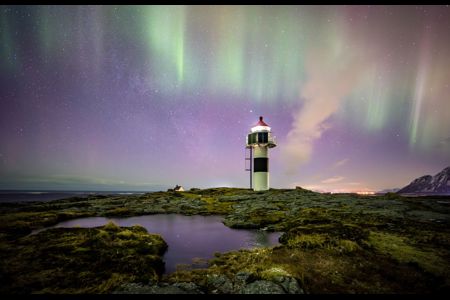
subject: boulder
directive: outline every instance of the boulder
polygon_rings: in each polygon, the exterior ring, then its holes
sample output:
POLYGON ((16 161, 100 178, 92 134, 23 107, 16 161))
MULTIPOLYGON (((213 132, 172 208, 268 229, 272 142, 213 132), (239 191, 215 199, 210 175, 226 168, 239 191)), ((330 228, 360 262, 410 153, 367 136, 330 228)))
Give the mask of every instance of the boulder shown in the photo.
POLYGON ((273 282, 264 280, 260 280, 253 282, 245 286, 241 289, 240 293, 245 294, 286 294, 286 293, 283 288, 279 285, 273 282))
POLYGON ((203 294, 203 293, 196 284, 195 284, 191 282, 182 282, 178 283, 172 284, 174 285, 172 286, 180 289, 183 290, 185 294, 203 294))
POLYGON ((218 293, 229 294, 234 292, 233 285, 231 281, 227 276, 220 274, 213 274, 207 276, 207 283, 209 287, 210 291, 211 289, 213 293, 218 293))
POLYGON ((273 278, 273 281, 281 285, 287 294, 304 294, 303 290, 300 286, 295 278, 286 276, 277 276, 273 278))
POLYGON ((241 285, 245 285, 251 282, 253 278, 253 276, 251 273, 244 271, 238 271, 240 272, 236 273, 234 280, 236 284, 241 285))

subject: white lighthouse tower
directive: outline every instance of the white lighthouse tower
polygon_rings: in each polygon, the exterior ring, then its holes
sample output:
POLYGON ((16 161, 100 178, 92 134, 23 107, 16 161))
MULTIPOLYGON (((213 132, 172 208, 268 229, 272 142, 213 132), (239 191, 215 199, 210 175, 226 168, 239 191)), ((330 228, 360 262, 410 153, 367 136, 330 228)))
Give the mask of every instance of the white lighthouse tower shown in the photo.
POLYGON ((269 166, 268 149, 276 146, 275 140, 271 132, 271 128, 263 121, 263 117, 261 115, 258 122, 254 127, 251 128, 251 132, 247 135, 246 148, 250 150, 250 167, 249 171, 251 172, 250 177, 250 186, 255 191, 263 191, 269 189, 269 166))

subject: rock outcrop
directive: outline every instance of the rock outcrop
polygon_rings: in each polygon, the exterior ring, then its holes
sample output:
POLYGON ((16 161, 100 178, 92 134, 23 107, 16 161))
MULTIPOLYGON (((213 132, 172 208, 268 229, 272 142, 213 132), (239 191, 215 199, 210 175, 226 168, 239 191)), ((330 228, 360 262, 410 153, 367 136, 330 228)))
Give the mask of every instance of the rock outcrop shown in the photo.
POLYGON ((124 284, 113 293, 118 294, 206 294, 294 294, 304 294, 304 290, 300 286, 295 278, 284 276, 278 276, 273 278, 273 280, 257 280, 252 277, 252 274, 244 272, 238 272, 233 280, 222 274, 213 274, 207 275, 206 286, 200 286, 191 282, 184 282, 172 283, 160 282, 158 283, 154 282, 147 285, 135 283, 130 283, 124 284))

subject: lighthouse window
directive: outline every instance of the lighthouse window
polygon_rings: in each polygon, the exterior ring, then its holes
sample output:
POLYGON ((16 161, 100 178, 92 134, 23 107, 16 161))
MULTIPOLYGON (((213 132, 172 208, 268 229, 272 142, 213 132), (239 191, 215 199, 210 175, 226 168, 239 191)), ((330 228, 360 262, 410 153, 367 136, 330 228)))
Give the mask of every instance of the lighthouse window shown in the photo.
POLYGON ((254 172, 268 172, 268 158, 254 158, 254 172))
POLYGON ((249 134, 248 137, 248 143, 251 144, 256 143, 256 133, 251 133, 253 134, 249 134))
POLYGON ((267 143, 268 141, 268 133, 266 132, 259 132, 258 135, 258 142, 261 143, 267 143))

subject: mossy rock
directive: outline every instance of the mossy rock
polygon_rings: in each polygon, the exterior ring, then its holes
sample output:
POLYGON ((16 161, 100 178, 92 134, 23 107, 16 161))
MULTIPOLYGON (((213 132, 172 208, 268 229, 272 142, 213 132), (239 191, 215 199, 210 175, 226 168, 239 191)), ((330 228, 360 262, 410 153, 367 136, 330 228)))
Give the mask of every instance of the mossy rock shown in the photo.
POLYGON ((291 245, 295 244, 292 240, 301 240, 303 236, 306 243, 307 239, 306 236, 313 237, 317 237, 316 241, 320 238, 321 242, 312 244, 323 244, 325 241, 325 236, 329 239, 344 240, 349 240, 355 242, 360 243, 368 237, 369 232, 366 230, 356 225, 350 224, 344 224, 336 222, 337 223, 325 224, 310 224, 303 226, 299 226, 291 229, 280 237, 280 243, 291 245))
POLYGON ((2 266, 1 271, 2 284, 0 288, 0 293, 109 293, 123 283, 134 282, 146 283, 150 280, 158 281, 164 271, 164 264, 162 257, 167 248, 165 241, 158 235, 148 234, 144 228, 136 226, 126 228, 110 223, 104 226, 93 228, 52 228, 30 236, 19 239, 15 245, 1 251, 2 266))
POLYGON ((125 207, 116 207, 118 208, 111 209, 105 212, 104 215, 110 217, 127 216, 131 216, 132 214, 129 208, 125 207))
POLYGON ((449 276, 450 264, 434 250, 428 247, 424 249, 423 248, 413 244, 405 238, 395 234, 382 232, 370 232, 368 244, 374 247, 380 253, 388 255, 394 259, 401 263, 406 263, 416 265, 425 271, 433 274, 437 276, 449 276))

